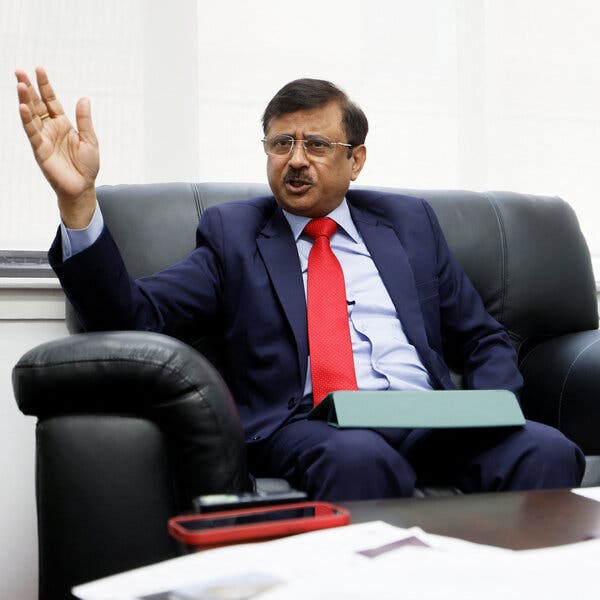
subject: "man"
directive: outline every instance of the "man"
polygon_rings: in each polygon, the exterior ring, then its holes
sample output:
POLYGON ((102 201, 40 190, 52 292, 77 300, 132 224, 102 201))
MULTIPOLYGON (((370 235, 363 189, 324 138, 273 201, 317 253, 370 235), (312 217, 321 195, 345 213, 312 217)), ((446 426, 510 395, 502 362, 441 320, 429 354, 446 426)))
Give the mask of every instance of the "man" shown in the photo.
POLYGON ((66 292, 87 330, 130 329, 154 330, 186 339, 197 332, 215 334, 224 344, 224 357, 218 367, 235 397, 245 431, 250 466, 255 475, 284 477, 317 499, 344 500, 411 495, 417 480, 450 482, 468 491, 578 486, 584 469, 582 452, 555 429, 530 421, 523 428, 447 431, 392 429, 336 429, 305 415, 331 389, 452 389, 445 356, 460 362, 467 387, 483 389, 508 389, 518 394, 522 385, 513 348, 504 329, 485 312, 482 302, 450 252, 432 209, 418 198, 348 190, 366 161, 367 120, 363 112, 330 82, 308 79, 293 81, 277 92, 262 116, 268 178, 274 196, 210 207, 197 228, 197 247, 186 259, 162 272, 135 282, 129 277, 96 204, 94 184, 99 162, 88 99, 77 102, 77 132, 66 118, 43 69, 36 70, 41 99, 23 71, 17 71, 20 116, 41 169, 57 193, 62 226, 48 256, 66 292), (337 325, 326 327, 316 313, 326 313, 337 325))

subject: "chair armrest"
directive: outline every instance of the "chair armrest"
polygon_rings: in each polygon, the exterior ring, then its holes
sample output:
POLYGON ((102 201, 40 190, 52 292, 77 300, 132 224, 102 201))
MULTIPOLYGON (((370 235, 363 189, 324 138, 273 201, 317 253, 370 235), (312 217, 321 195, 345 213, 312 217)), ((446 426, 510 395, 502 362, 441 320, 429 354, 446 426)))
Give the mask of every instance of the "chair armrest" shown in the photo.
POLYGON ((13 388, 18 405, 23 413, 44 418, 57 415, 90 413, 133 414, 152 420, 161 428, 175 451, 176 465, 188 499, 200 493, 245 491, 249 488, 243 432, 234 402, 226 385, 214 367, 199 353, 189 346, 164 335, 145 332, 111 332, 79 334, 45 343, 27 352, 13 369, 13 388))
POLYGON ((600 331, 594 330, 564 335, 542 343, 530 350, 521 361, 520 368, 525 380, 525 384, 521 399, 524 412, 527 417, 556 427, 578 444, 587 456, 600 454, 600 331))

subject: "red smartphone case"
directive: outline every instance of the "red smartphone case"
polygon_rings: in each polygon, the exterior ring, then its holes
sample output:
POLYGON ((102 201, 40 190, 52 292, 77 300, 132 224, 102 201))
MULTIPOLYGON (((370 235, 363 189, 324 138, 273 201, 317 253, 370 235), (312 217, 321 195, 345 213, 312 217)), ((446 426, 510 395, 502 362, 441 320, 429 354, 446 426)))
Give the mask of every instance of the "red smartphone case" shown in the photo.
POLYGON ((168 522, 168 532, 176 539, 186 544, 203 548, 212 547, 234 543, 268 539, 316 530, 346 525, 350 522, 350 512, 342 507, 325 502, 302 502, 245 509, 224 511, 194 515, 182 515, 171 518, 168 522), (314 516, 227 526, 221 526, 198 531, 187 528, 185 524, 193 521, 210 520, 239 517, 250 515, 264 515, 267 519, 269 514, 281 510, 307 509, 314 508, 314 516))

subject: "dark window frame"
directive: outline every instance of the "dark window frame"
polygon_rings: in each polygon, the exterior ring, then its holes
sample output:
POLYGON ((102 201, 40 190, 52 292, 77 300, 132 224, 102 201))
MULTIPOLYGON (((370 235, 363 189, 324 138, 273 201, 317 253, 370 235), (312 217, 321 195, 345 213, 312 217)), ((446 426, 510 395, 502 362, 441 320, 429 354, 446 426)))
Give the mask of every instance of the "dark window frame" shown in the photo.
POLYGON ((19 250, 0 250, 0 278, 14 277, 33 278, 54 278, 56 277, 48 262, 47 251, 19 250))

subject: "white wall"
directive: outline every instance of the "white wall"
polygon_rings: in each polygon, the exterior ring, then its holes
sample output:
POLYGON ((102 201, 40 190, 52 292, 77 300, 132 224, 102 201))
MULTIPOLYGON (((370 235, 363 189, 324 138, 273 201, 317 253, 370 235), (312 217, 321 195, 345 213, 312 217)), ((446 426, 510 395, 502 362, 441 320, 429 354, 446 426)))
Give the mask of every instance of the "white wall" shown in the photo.
POLYGON ((287 81, 303 76, 329 78, 345 88, 365 109, 372 127, 367 141, 369 157, 359 183, 420 188, 508 189, 521 192, 560 195, 575 208, 593 254, 600 257, 600 204, 595 200, 600 183, 597 159, 600 153, 600 4, 595 0, 350 0, 304 0, 301 6, 281 4, 280 0, 241 1, 147 0, 3 0, 0 4, 0 124, 3 142, 0 146, 0 248, 45 249, 56 219, 53 194, 36 169, 18 120, 12 71, 17 66, 31 71, 40 62, 46 66, 67 113, 72 116, 77 97, 89 95, 101 149, 100 184, 177 180, 265 181, 265 159, 260 146, 260 116, 268 99, 287 81))
MULTIPOLYGON (((35 417, 25 417, 19 410, 13 398, 11 382, 11 372, 14 365, 23 353, 40 343, 67 335, 64 320, 0 320, 0 412, 0 479, 2 486, 0 497, 1 532, 0 557, 0 598, 8 600, 34 600, 37 596, 37 528, 35 502, 35 417)), ((6 293, 2 300, 8 301, 6 293)))

